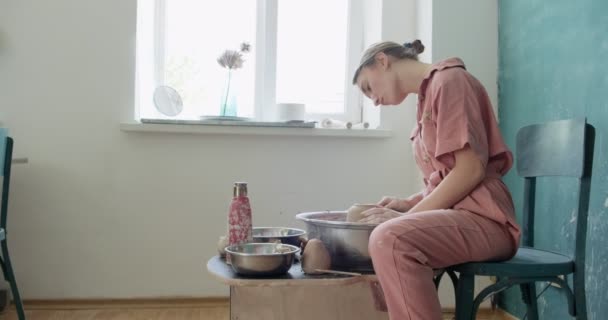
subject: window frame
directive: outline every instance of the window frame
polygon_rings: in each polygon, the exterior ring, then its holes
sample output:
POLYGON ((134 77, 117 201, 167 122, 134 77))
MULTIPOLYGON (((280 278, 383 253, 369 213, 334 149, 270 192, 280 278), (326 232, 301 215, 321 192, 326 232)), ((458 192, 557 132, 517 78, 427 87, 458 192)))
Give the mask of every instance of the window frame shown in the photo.
MULTIPOLYGON (((276 121, 276 74, 278 14, 279 0, 256 0, 256 45, 251 49, 255 50, 254 117, 255 121, 276 121)), ((346 60, 346 71, 344 85, 344 113, 306 113, 307 120, 320 121, 325 118, 330 118, 338 120, 358 122, 362 121, 363 111, 363 96, 356 86, 351 84, 352 74, 358 65, 358 60, 364 45, 363 31, 364 29, 363 0, 348 0, 346 60)), ((155 88, 164 83, 164 74, 166 58, 165 44, 167 35, 165 26, 166 18, 166 2, 171 0, 154 0, 153 35, 153 84, 155 88)), ((140 112, 136 111, 137 118, 141 119, 140 112)), ((137 101, 141 101, 141 97, 137 97, 137 101)))

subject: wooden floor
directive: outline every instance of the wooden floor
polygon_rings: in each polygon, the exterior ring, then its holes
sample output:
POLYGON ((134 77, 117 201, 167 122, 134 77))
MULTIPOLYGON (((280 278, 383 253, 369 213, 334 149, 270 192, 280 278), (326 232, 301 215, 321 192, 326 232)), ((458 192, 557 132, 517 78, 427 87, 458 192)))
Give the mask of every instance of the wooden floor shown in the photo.
MULTIPOLYGON (((149 320, 161 320, 170 319, 174 320, 178 319, 189 320, 197 319, 198 320, 229 320, 229 314, 228 308, 162 308, 158 309, 152 308, 147 309, 112 309, 68 310, 38 310, 26 311, 26 316, 28 320, 123 320, 149 320)), ((16 312, 9 312, 8 314, 0 316, 0 319, 6 319, 17 320, 16 312)))
MULTIPOLYGON (((229 320, 229 307, 227 301, 215 301, 211 303, 185 303, 181 302, 171 303, 166 302, 154 303, 118 303, 114 302, 108 303, 57 303, 39 302, 26 305, 26 316, 28 320, 170 320, 229 320)), ((504 320, 515 319, 500 311, 481 310, 477 320, 504 320)), ((0 315, 0 320, 17 320, 16 311, 12 308, 0 315)), ((444 319, 453 319, 453 313, 445 312, 444 319)))

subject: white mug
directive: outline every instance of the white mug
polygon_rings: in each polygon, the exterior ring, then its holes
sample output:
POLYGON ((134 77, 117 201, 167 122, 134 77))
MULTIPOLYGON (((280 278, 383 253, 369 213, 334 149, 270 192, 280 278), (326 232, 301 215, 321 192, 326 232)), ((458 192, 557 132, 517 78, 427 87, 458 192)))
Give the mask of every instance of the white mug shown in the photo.
POLYGON ((278 121, 305 121, 305 105, 301 103, 278 103, 277 106, 278 121))

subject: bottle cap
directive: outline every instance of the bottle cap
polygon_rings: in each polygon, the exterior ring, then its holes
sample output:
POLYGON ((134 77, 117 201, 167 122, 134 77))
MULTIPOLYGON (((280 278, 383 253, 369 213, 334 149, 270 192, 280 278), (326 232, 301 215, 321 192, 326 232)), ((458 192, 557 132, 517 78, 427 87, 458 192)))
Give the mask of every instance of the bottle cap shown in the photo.
POLYGON ((234 197, 243 196, 247 196, 247 182, 235 182, 234 184, 233 191, 233 195, 234 197))

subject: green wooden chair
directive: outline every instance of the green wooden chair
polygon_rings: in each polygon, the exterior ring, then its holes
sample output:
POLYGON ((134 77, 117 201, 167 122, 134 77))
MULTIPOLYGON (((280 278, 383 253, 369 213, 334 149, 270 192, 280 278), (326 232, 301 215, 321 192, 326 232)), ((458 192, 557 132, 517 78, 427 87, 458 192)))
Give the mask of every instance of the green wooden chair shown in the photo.
POLYGON ((8 130, 0 127, 0 177, 2 177, 2 191, 0 219, 0 243, 2 255, 0 259, 0 264, 5 279, 9 282, 18 316, 20 320, 26 319, 24 310, 17 286, 8 251, 7 236, 7 221, 8 205, 10 178, 12 158, 13 140, 8 134, 8 130))
MULTIPOLYGON (((502 262, 482 262, 466 263, 448 268, 443 272, 449 274, 456 289, 456 320, 473 320, 484 298, 518 284, 522 293, 522 298, 527 307, 527 317, 531 320, 538 320, 536 282, 546 282, 558 284, 567 299, 569 314, 577 319, 587 319, 584 281, 586 237, 595 130, 583 119, 571 119, 527 126, 518 131, 516 145, 517 173, 524 178, 524 192, 522 245, 512 259, 502 262), (577 220, 574 258, 563 254, 534 248, 535 186, 536 178, 548 176, 572 177, 578 180, 578 195, 577 220), (500 280, 485 288, 474 299, 474 279, 475 275, 493 276, 500 280), (567 276, 572 276, 573 288, 564 280, 567 276), (455 272, 460 273, 456 279, 455 272)), ((435 278, 436 286, 441 279, 442 273, 435 278)), ((551 213, 540 208, 539 213, 551 213)))

